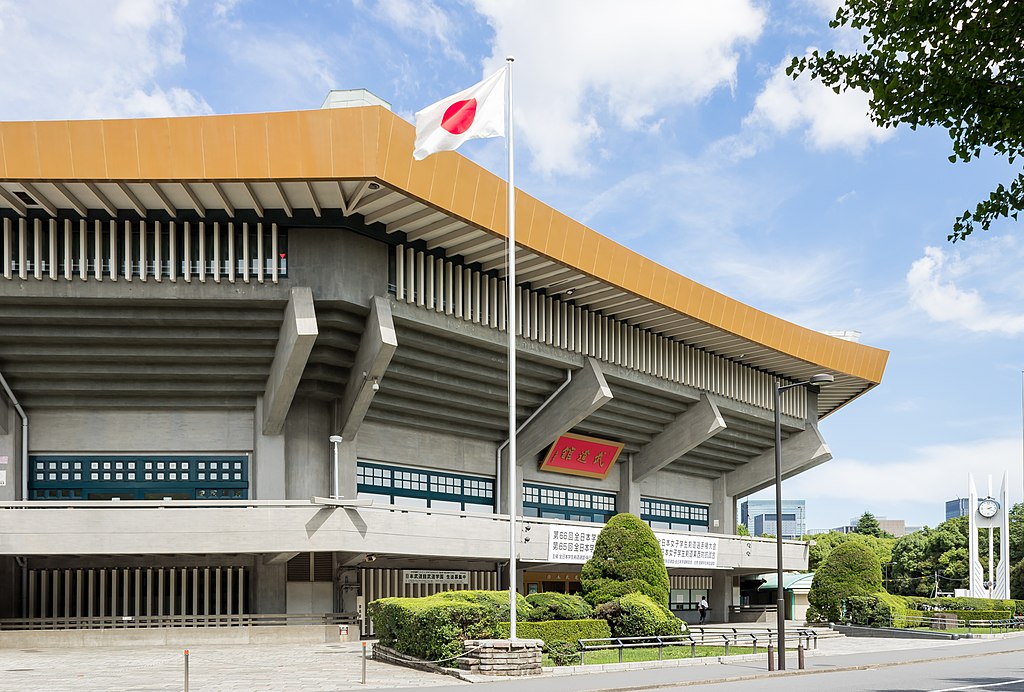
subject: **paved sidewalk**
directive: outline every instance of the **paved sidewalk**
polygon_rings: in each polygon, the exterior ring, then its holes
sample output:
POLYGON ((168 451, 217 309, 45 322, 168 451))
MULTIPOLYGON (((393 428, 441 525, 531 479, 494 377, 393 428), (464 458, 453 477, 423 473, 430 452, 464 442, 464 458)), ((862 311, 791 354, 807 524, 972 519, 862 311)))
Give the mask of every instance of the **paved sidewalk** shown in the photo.
MULTIPOLYGON (((367 659, 366 666, 367 684, 361 684, 362 646, 359 642, 342 644, 199 646, 190 649, 189 664, 190 692, 254 690, 312 691, 381 689, 410 687, 471 688, 472 684, 453 677, 412 670, 367 659)), ((87 692, 114 690, 182 690, 184 681, 184 651, 176 647, 111 647, 99 648, 0 650, 0 692, 35 690, 71 690, 87 692)), ((673 664, 630 664, 587 668, 586 672, 569 669, 555 669, 542 676, 501 681, 480 677, 473 679, 493 688, 570 691, 653 686, 767 674, 765 654, 734 657, 729 663, 685 659, 673 664)), ((808 651, 807 669, 820 671, 864 665, 887 665, 922 658, 969 656, 979 651, 980 642, 897 639, 838 638, 821 640, 818 651, 808 651)), ((988 643, 988 647, 1024 648, 1024 637, 988 643)), ((790 672, 797 667, 795 652, 788 661, 790 672)))

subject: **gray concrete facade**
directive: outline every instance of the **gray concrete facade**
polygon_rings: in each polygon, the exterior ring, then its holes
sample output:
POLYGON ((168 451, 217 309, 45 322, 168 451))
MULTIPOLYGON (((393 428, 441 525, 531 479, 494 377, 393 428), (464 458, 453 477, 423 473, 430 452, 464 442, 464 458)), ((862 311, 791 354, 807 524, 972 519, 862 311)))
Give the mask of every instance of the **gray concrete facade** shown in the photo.
MULTIPOLYGON (((480 320, 456 318, 450 305, 430 310, 395 293, 393 271, 394 246, 347 216, 330 227, 288 227, 288 275, 275 284, 78 281, 65 283, 0 281, 0 299, 22 322, 6 336, 0 336, 0 366, 30 414, 30 456, 243 455, 248 463, 248 504, 208 506, 170 502, 157 507, 111 503, 21 502, 21 422, 7 400, 0 405, 0 457, 6 457, 7 484, 0 488, 0 617, 18 617, 26 608, 21 597, 21 564, 36 570, 118 569, 111 563, 89 566, 89 555, 118 555, 156 567, 176 568, 232 554, 245 555, 250 606, 256 612, 288 611, 289 558, 305 553, 331 555, 336 607, 354 609, 361 571, 379 556, 396 568, 446 564, 499 573, 508 554, 505 475, 498 460, 505 440, 505 334, 480 320), (478 515, 380 507, 324 507, 310 504, 310 498, 332 496, 333 435, 344 436, 338 447, 338 498, 357 498, 357 464, 367 462, 477 476, 495 480, 495 514, 478 515)), ((587 358, 572 348, 520 338, 518 481, 615 494, 617 510, 640 513, 642 497, 707 506, 710 532, 719 538, 719 569, 674 571, 711 580, 715 612, 724 616, 735 599, 734 577, 773 567, 773 545, 735 538, 735 499, 764 486, 771 476, 771 413, 755 402, 712 394, 695 384, 679 384, 629 365, 624 358, 587 358), (617 467, 604 480, 540 471, 538 461, 558 436, 570 431, 625 444, 617 467)), ((829 458, 812 413, 808 419, 784 416, 786 473, 793 474, 829 458)), ((521 568, 550 564, 547 553, 549 521, 528 520, 530 540, 520 543, 521 568)), ((786 566, 795 569, 806 567, 806 545, 787 545, 786 566)))

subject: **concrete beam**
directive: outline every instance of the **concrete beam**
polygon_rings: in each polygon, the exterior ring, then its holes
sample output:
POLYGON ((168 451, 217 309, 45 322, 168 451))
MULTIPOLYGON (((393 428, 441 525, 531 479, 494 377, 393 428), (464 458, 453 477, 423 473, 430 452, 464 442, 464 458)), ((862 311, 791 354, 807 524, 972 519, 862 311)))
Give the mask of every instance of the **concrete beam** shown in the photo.
POLYGON ((0 435, 7 435, 10 431, 10 417, 11 407, 5 392, 0 391, 0 435))
POLYGON ((264 394, 263 435, 280 435, 318 332, 311 288, 306 287, 292 288, 281 327, 273 361, 264 394))
POLYGON ((273 564, 286 563, 291 559, 299 554, 299 552, 280 552, 282 553, 264 554, 263 557, 263 564, 273 564))
POLYGON ((703 392, 699 402, 680 415, 649 443, 640 449, 633 459, 633 481, 640 481, 655 473, 726 428, 726 424, 716 404, 703 392))
MULTIPOLYGON (((781 449, 782 475, 783 479, 799 474, 831 459, 832 455, 827 444, 815 425, 795 434, 783 441, 781 449)), ((775 472, 774 449, 769 449, 743 466, 726 475, 726 494, 733 497, 743 497, 775 484, 775 472)))
POLYGON ((382 378, 385 374, 398 345, 390 304, 386 298, 376 295, 370 302, 370 310, 345 390, 335 410, 333 433, 349 440, 356 435, 382 378))
POLYGON ((573 374, 571 382, 548 403, 543 412, 520 430, 517 435, 517 462, 521 463, 532 458, 548 446, 559 436, 565 433, 613 398, 613 394, 596 360, 588 358, 583 368, 573 374))

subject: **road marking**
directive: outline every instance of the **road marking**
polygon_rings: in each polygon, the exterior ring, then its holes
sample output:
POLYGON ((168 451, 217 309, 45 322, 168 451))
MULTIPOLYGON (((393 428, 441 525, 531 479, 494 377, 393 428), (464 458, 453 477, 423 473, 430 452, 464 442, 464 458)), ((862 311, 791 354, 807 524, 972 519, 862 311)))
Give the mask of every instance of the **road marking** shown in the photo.
POLYGON ((931 691, 934 692, 954 692, 962 690, 982 689, 1007 685, 1024 682, 1024 678, 1023 679, 1015 680, 997 683, 991 683, 975 685, 947 688, 931 691))

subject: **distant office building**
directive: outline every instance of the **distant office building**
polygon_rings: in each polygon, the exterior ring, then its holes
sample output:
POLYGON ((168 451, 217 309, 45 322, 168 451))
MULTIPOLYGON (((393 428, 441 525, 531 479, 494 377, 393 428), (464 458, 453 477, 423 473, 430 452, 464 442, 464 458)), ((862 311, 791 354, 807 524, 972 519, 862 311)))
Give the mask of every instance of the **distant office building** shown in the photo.
MULTIPOLYGON (((915 530, 920 527, 907 527, 904 519, 889 519, 885 517, 875 516, 881 530, 897 538, 901 537, 915 530)), ((854 533, 859 517, 851 519, 849 524, 831 529, 833 531, 845 534, 854 533)))
MULTIPOLYGON (((776 522, 776 506, 774 500, 748 500, 741 503, 740 512, 740 520, 750 531, 752 535, 758 536, 767 534, 772 535, 777 535, 776 522)), ((782 507, 782 520, 783 526, 782 537, 787 538, 798 538, 806 533, 806 500, 783 500, 782 507)))
POLYGON ((951 500, 945 502, 945 520, 968 515, 969 509, 968 505, 969 501, 968 498, 960 498, 951 500))

